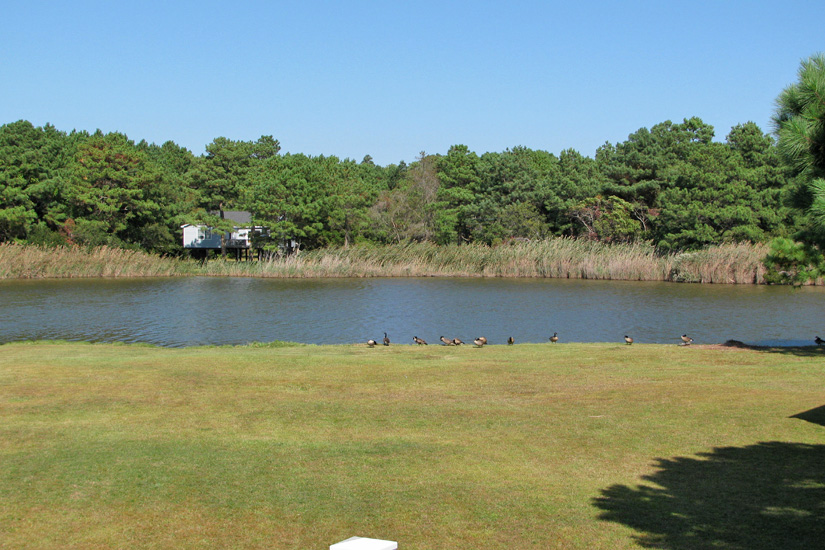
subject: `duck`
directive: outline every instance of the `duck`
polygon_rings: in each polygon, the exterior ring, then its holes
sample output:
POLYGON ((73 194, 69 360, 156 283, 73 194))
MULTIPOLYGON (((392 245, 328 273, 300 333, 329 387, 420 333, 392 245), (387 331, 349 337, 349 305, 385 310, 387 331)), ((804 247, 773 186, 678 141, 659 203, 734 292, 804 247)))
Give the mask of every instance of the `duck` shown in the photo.
POLYGON ((634 341, 633 338, 627 335, 624 335, 624 339, 627 344, 628 345, 632 345, 634 341))
POLYGON ((389 346, 390 344, 390 340, 386 332, 384 332, 383 345, 385 346, 389 346))
POLYGON ((690 337, 685 334, 684 334, 680 337, 683 343, 682 345, 690 345, 694 340, 690 337))
POLYGON ((825 340, 822 339, 818 336, 817 335, 814 341, 815 341, 816 345, 821 346, 824 344, 825 344, 825 340))
POLYGON ((454 341, 448 339, 441 335, 440 340, 443 344, 448 346, 455 345, 454 341))
POLYGON ((413 339, 416 344, 421 345, 428 345, 426 341, 416 336, 414 336, 413 339))
POLYGON ((510 336, 507 341, 508 346, 509 345, 513 345, 514 343, 514 338, 511 336, 510 336))
POLYGON ((486 338, 480 337, 476 338, 473 342, 474 343, 476 347, 483 347, 486 343, 486 338))
MULTIPOLYGON (((452 341, 453 345, 457 345, 456 346, 464 344, 464 343, 461 339, 457 338, 454 338, 452 341)), ((485 338, 485 342, 486 344, 486 340, 485 338)))
POLYGON ((371 348, 373 348, 376 344, 377 346, 377 341, 373 340, 374 339, 370 339, 367 341, 367 345, 371 348))
POLYGON ((551 343, 555 343, 559 340, 557 332, 554 332, 553 337, 552 335, 549 339, 551 343))

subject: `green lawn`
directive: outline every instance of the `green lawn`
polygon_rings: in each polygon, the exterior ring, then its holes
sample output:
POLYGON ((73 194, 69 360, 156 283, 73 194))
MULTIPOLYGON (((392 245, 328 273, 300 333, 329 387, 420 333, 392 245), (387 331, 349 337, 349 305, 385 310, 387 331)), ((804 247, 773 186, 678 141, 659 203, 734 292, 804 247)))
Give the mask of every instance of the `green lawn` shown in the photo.
POLYGON ((822 547, 825 536, 825 351, 812 348, 764 351, 656 345, 573 344, 473 347, 353 346, 236 347, 167 349, 144 346, 56 343, 0 345, 0 548, 276 548, 321 549, 354 535, 399 541, 399 549, 641 548, 805 549, 822 547))

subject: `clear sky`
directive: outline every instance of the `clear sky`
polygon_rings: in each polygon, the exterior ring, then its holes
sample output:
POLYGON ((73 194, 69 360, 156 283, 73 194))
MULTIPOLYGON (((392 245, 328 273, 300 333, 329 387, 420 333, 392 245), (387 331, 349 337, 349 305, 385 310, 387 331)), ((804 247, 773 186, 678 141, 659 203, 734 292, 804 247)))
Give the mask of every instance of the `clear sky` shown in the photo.
POLYGON ((132 139, 160 143, 171 140, 199 155, 216 136, 245 141, 272 134, 287 152, 361 159, 369 153, 379 165, 415 160, 420 151, 445 154, 452 144, 464 144, 479 154, 521 146, 557 153, 571 147, 590 157, 605 141, 620 142, 641 127, 697 116, 716 128, 716 139, 723 140, 732 126, 752 120, 768 132, 776 95, 795 79, 800 60, 825 49, 825 3, 821 1, 452 1, 235 1, 231 2, 6 0, 0 14, 0 124, 26 119, 39 127, 50 122, 60 130, 121 131, 132 139))

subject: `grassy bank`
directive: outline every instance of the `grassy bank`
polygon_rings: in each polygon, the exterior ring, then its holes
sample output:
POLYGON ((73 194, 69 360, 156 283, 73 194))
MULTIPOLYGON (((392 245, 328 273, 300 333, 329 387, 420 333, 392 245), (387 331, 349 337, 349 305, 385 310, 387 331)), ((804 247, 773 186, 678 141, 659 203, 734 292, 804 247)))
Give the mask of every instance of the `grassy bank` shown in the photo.
POLYGON ((163 258, 139 252, 104 247, 92 250, 75 247, 44 248, 0 243, 0 279, 64 277, 127 277, 193 275, 292 278, 333 277, 406 277, 413 276, 480 277, 534 277, 747 284, 762 283, 765 269, 761 261, 768 251, 765 245, 739 244, 718 245, 698 252, 662 255, 647 243, 619 244, 611 245, 592 241, 559 238, 549 240, 491 247, 484 245, 440 246, 429 243, 415 243, 374 247, 362 246, 307 251, 297 255, 265 261, 242 262, 218 259, 202 263, 193 261, 163 258))
POLYGON ((764 351, 654 345, 582 344, 495 346, 489 348, 322 346, 163 349, 143 346, 48 343, 0 345, 0 548, 323 548, 354 535, 397 540, 404 550, 443 548, 719 548, 723 549, 814 548, 825 538, 825 406, 823 352, 815 348, 764 351))

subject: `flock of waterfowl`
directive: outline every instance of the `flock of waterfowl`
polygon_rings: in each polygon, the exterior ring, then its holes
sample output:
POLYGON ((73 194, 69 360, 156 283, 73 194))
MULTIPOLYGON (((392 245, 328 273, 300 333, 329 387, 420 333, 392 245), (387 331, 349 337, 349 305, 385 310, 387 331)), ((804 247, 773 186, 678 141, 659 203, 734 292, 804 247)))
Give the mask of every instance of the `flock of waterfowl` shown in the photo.
MULTIPOLYGON (((458 338, 449 339, 442 335, 439 339, 446 346, 457 346, 465 343, 458 338)), ((477 347, 482 347, 487 344, 487 338, 482 336, 474 339, 473 344, 477 347)), ((692 344, 694 340, 686 334, 680 336, 681 341, 681 345, 688 345, 692 344)), ((413 342, 418 345, 429 345, 425 340, 417 336, 413 336, 413 342)), ((558 331, 548 338, 551 343, 557 343, 559 340, 558 331)), ((384 337, 381 343, 385 346, 389 346, 391 342, 386 332, 384 332, 384 337)), ((627 345, 633 345, 634 339, 628 335, 624 335, 624 340, 627 345)), ((371 339, 367 341, 367 345, 372 348, 380 343, 376 340, 371 339)), ((507 340, 507 345, 515 345, 514 337, 510 336, 507 340)), ((816 342, 819 345, 825 344, 825 340, 821 340, 817 335, 816 342)))
MULTIPOLYGON (((458 346, 465 343, 459 338, 454 338, 450 339, 440 335, 440 340, 444 346, 458 346)), ((679 337, 681 341, 679 345, 686 346, 693 344, 694 340, 685 333, 679 337)), ((473 340, 474 347, 482 347, 487 344, 487 337, 478 337, 473 340)), ((427 341, 417 336, 413 336, 413 342, 418 345, 428 345, 427 341)), ((814 341, 817 346, 821 346, 825 345, 825 340, 816 335, 814 341)), ((558 331, 548 338, 551 343, 557 343, 559 340, 558 331)), ((391 342, 386 332, 384 332, 384 337, 381 343, 385 346, 389 346, 391 342)), ((624 340, 627 345, 633 345, 634 339, 628 335, 624 335, 624 340)), ((376 340, 371 339, 367 341, 367 345, 372 348, 379 344, 376 340)), ((514 337, 510 336, 507 340, 507 345, 515 345, 514 337)))

